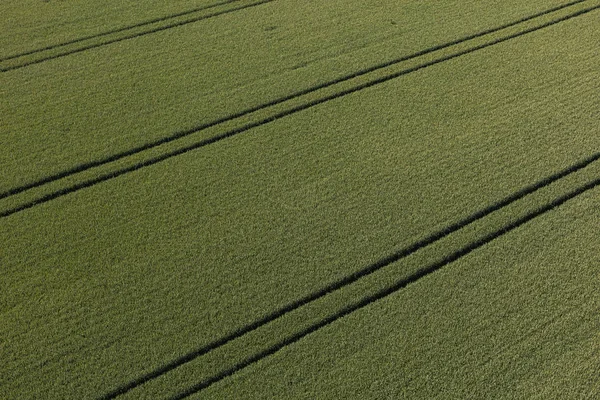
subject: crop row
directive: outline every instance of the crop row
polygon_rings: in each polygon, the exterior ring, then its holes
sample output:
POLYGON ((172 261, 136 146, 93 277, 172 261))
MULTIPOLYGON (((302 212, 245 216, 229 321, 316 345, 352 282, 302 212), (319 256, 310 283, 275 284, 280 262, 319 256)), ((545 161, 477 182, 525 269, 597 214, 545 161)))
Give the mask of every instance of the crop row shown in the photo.
MULTIPOLYGON (((345 365, 344 346, 352 349, 354 341, 336 340, 350 332, 362 332, 383 307, 390 313, 407 306, 409 331, 427 316, 405 304, 463 294, 435 292, 440 282, 461 273, 458 285, 470 296, 469 285, 486 286, 488 275, 501 274, 490 261, 482 270, 464 266, 477 257, 503 258, 502 247, 528 252, 543 239, 537 228, 560 213, 573 213, 597 191, 600 141, 595 110, 600 82, 595 79, 597 2, 585 2, 485 35, 380 68, 382 59, 392 60, 442 43, 391 52, 386 41, 384 55, 368 57, 317 80, 294 80, 301 68, 273 78, 282 80, 281 91, 271 91, 256 68, 238 69, 266 92, 253 103, 220 104, 202 120, 215 121, 309 89, 307 93, 147 149, 53 180, 54 171, 69 171, 68 165, 109 158, 140 145, 134 138, 117 136, 136 115, 126 106, 113 124, 121 130, 83 131, 48 137, 27 129, 22 136, 8 135, 1 168, 16 179, 6 178, 2 190, 18 187, 12 183, 50 180, 4 197, 3 203, 19 208, 4 214, 0 236, 3 279, 0 283, 0 329, 6 361, 0 368, 0 389, 5 397, 38 398, 135 398, 234 397, 237 382, 242 394, 288 384, 289 374, 309 362, 306 353, 319 352, 314 360, 338 360, 345 365), (106 148, 106 158, 99 157, 93 142, 81 152, 69 141, 80 134, 81 143, 96 140, 106 148), (26 163, 28 159, 49 154, 57 157, 47 164, 26 163), (30 148, 11 145, 23 138, 32 138, 30 148), (278 369, 286 378, 265 378, 278 369), (251 387, 258 373, 263 388, 251 387), (524 236, 531 247, 518 250, 524 236)), ((77 64, 92 54, 85 53, 11 72, 16 80, 39 82, 46 76, 54 87, 61 122, 75 128, 81 114, 122 83, 93 92, 80 108, 64 107, 75 103, 56 84, 77 75, 77 70, 54 76, 52 72, 71 61, 90 80, 95 79, 93 64, 77 64)), ((136 65, 124 72, 152 69, 164 84, 157 93, 180 81, 182 87, 202 81, 193 74, 169 76, 164 72, 186 62, 191 53, 185 53, 175 63, 136 65)), ((149 115, 145 143, 168 137, 181 124, 149 115)), ((187 113, 198 124, 196 104, 158 103, 165 115, 187 113)), ((121 62, 146 56, 129 54, 134 42, 125 42, 121 62)), ((417 331, 393 339, 419 342, 417 331)), ((495 299, 480 290, 470 301, 495 299)), ((242 84, 234 89, 252 98, 255 94, 242 84)), ((106 46, 95 51, 119 55, 119 49, 106 46)), ((28 112, 41 103, 33 90, 28 112)), ((205 87, 224 85, 217 74, 205 87)), ((466 319, 458 307, 448 319, 466 319)), ((215 98, 225 98, 233 92, 215 90, 215 98)), ((240 43, 231 41, 231 53, 241 52, 240 43)), ((348 11, 334 4, 329 15, 348 11)), ((230 21, 243 21, 241 14, 229 13, 230 21)), ((430 308, 445 309, 441 300, 432 302, 430 308)), ((396 320, 385 316, 387 329, 392 329, 396 320)), ((259 28, 267 38, 278 30, 259 28)), ((472 324, 495 324, 482 317, 472 324)), ((336 368, 326 363, 327 374, 335 374, 336 368)), ((376 355, 355 350, 361 358, 376 355)), ((20 119, 15 111, 7 125, 20 119)), ((427 362, 412 356, 408 363, 427 362)), ((152 41, 145 35, 138 44, 152 41)), ((169 59, 181 56, 167 51, 169 59)), ((311 377, 312 367, 301 378, 311 377)))
MULTIPOLYGON (((499 202, 477 211, 466 218, 446 227, 407 247, 387 256, 368 266, 276 310, 271 313, 240 328, 234 332, 180 357, 103 395, 102 400, 114 399, 167 374, 172 374, 176 369, 200 359, 208 354, 274 322, 297 310, 356 283, 358 281, 433 245, 489 216, 493 213, 502 213, 504 208, 509 209, 509 215, 516 212, 510 207, 519 202, 526 204, 525 211, 519 216, 514 216, 502 225, 488 232, 480 226, 476 226, 477 237, 453 251, 447 244, 440 259, 420 266, 413 272, 381 287, 370 293, 362 288, 364 295, 358 299, 354 298, 337 310, 277 341, 229 366, 206 377, 170 398, 175 399, 182 399, 199 392, 224 379, 268 357, 348 315, 391 295, 453 263, 509 233, 555 209, 575 198, 600 186, 600 178, 590 179, 598 170, 597 166, 586 173, 584 177, 567 183, 558 196, 550 194, 550 198, 546 195, 535 201, 525 198, 549 187, 564 179, 589 167, 600 159, 600 152, 583 161, 567 168, 515 193, 499 202)), ((278 337, 276 332, 270 334, 278 337)))
POLYGON ((275 0, 261 0, 256 2, 229 7, 223 10, 207 13, 207 11, 220 6, 241 2, 241 0, 229 0, 220 3, 170 15, 89 36, 71 40, 63 43, 47 46, 43 48, 28 51, 1 59, 0 62, 12 61, 7 66, 0 66, 0 72, 6 72, 11 71, 89 50, 159 32, 216 17, 274 1, 275 0))
MULTIPOLYGON (((540 6, 506 5, 507 12, 491 19, 484 8, 462 13, 443 11, 448 17, 440 22, 444 29, 432 31, 418 21, 420 17, 431 18, 424 10, 372 10, 373 6, 361 6, 361 13, 369 12, 379 19, 392 12, 403 18, 399 22, 408 29, 399 32, 395 25, 363 21, 344 5, 320 12, 308 6, 296 9, 285 1, 266 6, 269 10, 249 9, 243 13, 233 13, 180 29, 168 30, 114 46, 108 46, 2 75, 2 107, 8 116, 1 131, 5 139, 1 168, 7 172, 0 184, 1 197, 69 173, 128 153, 202 127, 269 104, 348 79, 354 74, 376 69, 427 49, 445 45, 449 38, 460 40, 479 33, 481 28, 474 29, 473 20, 485 26, 508 24, 524 15, 539 13, 540 6), (349 25, 333 24, 327 19, 341 10, 349 25), (315 33, 305 33, 305 26, 313 24, 315 33), (329 51, 343 54, 335 57, 319 54, 329 51), (259 21, 255 24, 243 24, 246 19, 259 21), (278 24, 281 28, 269 31, 265 29, 278 24), (246 61, 242 64, 235 62, 238 55, 246 61), (19 161, 9 154, 22 154, 19 161), (360 39, 352 39, 360 28, 360 39), (236 29, 231 33, 226 31, 228 25, 236 29), (169 48, 173 48, 176 60, 170 55, 169 48), (323 31, 328 34, 326 42, 322 40, 323 31), (469 20, 456 24, 456 18, 469 20), (304 18, 292 18, 299 12, 304 18)), ((555 6, 556 1, 544 1, 543 5, 555 6)))
POLYGON ((334 80, 305 89, 200 125, 188 130, 178 132, 149 143, 100 159, 86 162, 68 169, 10 189, 0 193, 0 200, 94 168, 100 167, 206 130, 250 115, 252 121, 235 128, 183 146, 157 156, 148 158, 123 168, 114 170, 74 184, 11 207, 1 212, 0 217, 4 217, 73 192, 185 153, 203 147, 318 105, 371 87, 446 61, 525 35, 598 9, 600 5, 593 5, 540 23, 532 27, 525 27, 514 33, 503 31, 571 7, 583 2, 576 1, 525 17, 513 22, 439 45, 434 46, 403 57, 345 75, 334 80), (255 117, 251 114, 273 110, 265 117, 255 117), (417 60, 417 65, 402 68, 405 62, 417 60), (455 45, 468 44, 466 49, 455 49, 455 45), (422 57, 432 54, 432 59, 422 62, 422 57), (300 105, 285 104, 299 99, 300 105), (485 38, 484 43, 470 42, 481 38, 485 38), (280 105, 284 106, 283 112, 274 107, 280 105), (450 49, 450 54, 445 54, 440 51, 450 49), (329 88, 332 92, 320 93, 329 88), (349 87, 341 86, 349 83, 349 87))

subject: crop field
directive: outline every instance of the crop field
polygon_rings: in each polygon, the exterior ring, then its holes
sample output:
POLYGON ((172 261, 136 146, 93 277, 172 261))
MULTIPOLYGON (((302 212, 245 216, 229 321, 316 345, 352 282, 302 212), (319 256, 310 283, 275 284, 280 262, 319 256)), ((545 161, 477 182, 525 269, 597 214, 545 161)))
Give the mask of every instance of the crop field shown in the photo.
POLYGON ((486 398, 591 399, 600 397, 600 0, 365 1, 353 0, 188 0, 135 2, 131 0, 2 0, 0 8, 0 399, 482 399, 486 398))

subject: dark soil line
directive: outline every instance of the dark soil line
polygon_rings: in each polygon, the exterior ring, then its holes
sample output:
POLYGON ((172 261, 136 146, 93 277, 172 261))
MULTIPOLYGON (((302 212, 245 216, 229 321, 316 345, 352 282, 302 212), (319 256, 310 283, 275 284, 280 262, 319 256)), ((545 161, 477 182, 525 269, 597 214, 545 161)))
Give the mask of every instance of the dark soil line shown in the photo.
POLYGON ((7 67, 0 68, 1 73, 15 70, 63 57, 112 44, 119 42, 136 38, 147 35, 197 22, 211 18, 227 14, 268 3, 272 2, 277 0, 262 0, 258 2, 233 8, 194 18, 147 30, 143 32, 124 36, 117 38, 107 40, 103 42, 85 46, 53 55, 15 65, 7 67))
POLYGON ((181 12, 142 22, 107 31, 97 34, 87 36, 40 48, 5 57, 0 59, 0 63, 6 61, 50 50, 66 46, 84 41, 101 37, 156 23, 202 11, 224 5, 241 1, 242 0, 227 0, 221 2, 194 9, 181 12))
POLYGON ((8 216, 91 186, 169 159, 236 135, 296 113, 361 90, 380 84, 410 73, 492 46, 559 23, 575 17, 583 15, 596 9, 600 9, 600 5, 598 5, 558 19, 530 29, 514 34, 468 49, 407 69, 394 73, 334 94, 329 96, 300 105, 274 115, 198 142, 176 150, 116 171, 111 172, 40 197, 31 201, 4 211, 0 213, 0 218, 8 216))
POLYGON ((188 136, 195 133, 209 128, 250 114, 334 85, 403 62, 471 40, 511 27, 582 2, 587 0, 579 0, 523 18, 515 22, 507 24, 469 36, 429 48, 410 55, 368 68, 353 73, 339 78, 271 101, 213 121, 188 129, 129 150, 98 160, 83 163, 72 168, 27 184, 10 189, 0 194, 0 200, 20 193, 96 167, 104 165, 188 136))
POLYGON ((407 247, 389 255, 370 265, 299 299, 231 333, 162 366, 119 387, 102 397, 102 400, 113 399, 134 389, 222 346, 278 319, 295 310, 324 297, 328 294, 341 289, 383 268, 439 241, 467 226, 541 189, 586 167, 600 159, 600 152, 563 170, 522 189, 507 197, 483 209, 479 210, 463 219, 440 230, 423 239, 416 242, 407 247))
POLYGON ((187 389, 172 398, 174 400, 180 400, 197 393, 255 363, 293 344, 324 327, 331 324, 340 319, 371 304, 388 296, 460 259, 478 249, 546 213, 555 209, 570 200, 590 190, 600 186, 600 179, 597 179, 555 200, 494 232, 477 241, 473 242, 435 263, 428 266, 384 289, 357 302, 297 333, 287 338, 263 351, 252 356, 230 368, 222 371, 187 389))

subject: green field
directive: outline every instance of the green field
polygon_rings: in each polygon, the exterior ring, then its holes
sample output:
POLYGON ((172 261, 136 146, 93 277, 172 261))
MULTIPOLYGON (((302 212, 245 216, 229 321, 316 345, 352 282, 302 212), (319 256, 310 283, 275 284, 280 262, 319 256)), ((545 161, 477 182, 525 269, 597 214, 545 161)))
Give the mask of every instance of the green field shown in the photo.
POLYGON ((600 396, 600 296, 600 0, 469 1, 396 1, 186 0, 159 2, 25 1, 5 0, 0 6, 5 21, 0 50, 0 399, 197 399, 596 398, 600 396))

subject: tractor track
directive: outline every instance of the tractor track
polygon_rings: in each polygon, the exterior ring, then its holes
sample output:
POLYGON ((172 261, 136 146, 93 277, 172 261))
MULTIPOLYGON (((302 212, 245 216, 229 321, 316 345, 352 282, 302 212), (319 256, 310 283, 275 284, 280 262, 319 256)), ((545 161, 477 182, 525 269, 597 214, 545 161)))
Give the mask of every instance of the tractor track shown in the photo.
MULTIPOLYGON (((143 168, 209 145, 313 107, 441 63, 508 41, 599 9, 600 5, 595 5, 527 29, 509 35, 493 38, 486 42, 469 48, 448 54, 414 66, 385 74, 355 85, 280 111, 275 110, 273 114, 218 134, 147 159, 126 167, 105 173, 61 189, 40 196, 0 212, 0 218, 5 217, 30 208, 143 168)), ((578 0, 522 19, 518 21, 423 50, 419 52, 356 72, 337 79, 260 105, 195 127, 103 159, 81 164, 75 167, 24 185, 10 189, 0 194, 0 200, 10 197, 89 170, 103 166, 184 138, 212 127, 217 127, 222 124, 280 105, 288 101, 301 99, 303 95, 311 95, 323 89, 327 89, 374 72, 380 72, 386 68, 394 67, 403 62, 498 32, 503 30, 586 1, 578 0)))

